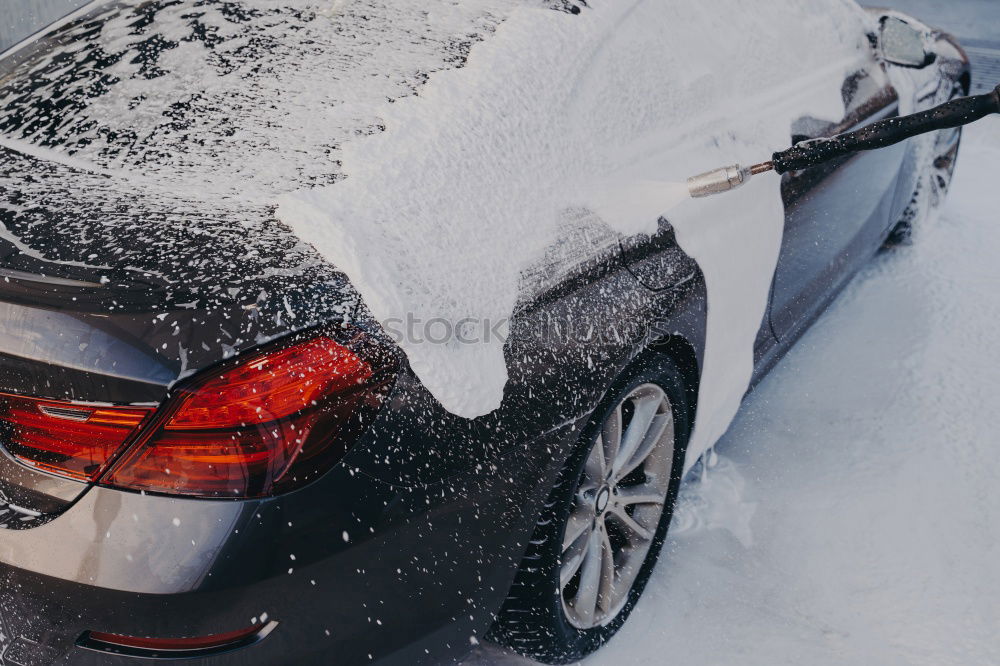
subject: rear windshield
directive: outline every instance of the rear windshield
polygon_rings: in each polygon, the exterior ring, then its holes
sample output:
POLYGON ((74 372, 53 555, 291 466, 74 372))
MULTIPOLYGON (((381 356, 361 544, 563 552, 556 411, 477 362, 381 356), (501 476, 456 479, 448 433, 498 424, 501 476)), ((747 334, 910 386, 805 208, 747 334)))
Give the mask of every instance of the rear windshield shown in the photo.
POLYGON ((472 44, 496 26, 481 2, 478 10, 458 8, 444 0, 417 3, 319 2, 312 0, 158 0, 142 3, 111 3, 39 43, 32 51, 0 65, 0 135, 85 160, 105 169, 143 172, 177 184, 229 195, 268 197, 311 185, 329 184, 341 177, 336 153, 343 140, 381 130, 380 119, 370 114, 387 100, 412 95, 431 72, 460 65, 472 44))

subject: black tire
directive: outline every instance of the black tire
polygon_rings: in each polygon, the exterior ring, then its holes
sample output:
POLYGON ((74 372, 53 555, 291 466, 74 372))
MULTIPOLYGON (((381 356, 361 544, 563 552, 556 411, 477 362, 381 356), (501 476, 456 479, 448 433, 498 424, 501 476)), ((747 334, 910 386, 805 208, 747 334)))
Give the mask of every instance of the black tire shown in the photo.
POLYGON ((671 359, 661 354, 650 354, 631 366, 607 393, 582 434, 579 445, 564 467, 545 505, 509 594, 489 634, 490 639, 524 656, 549 664, 564 664, 574 662, 597 650, 621 628, 638 600, 652 572, 666 534, 679 487, 690 430, 687 395, 681 374, 671 359), (619 402, 637 388, 650 383, 658 385, 669 399, 674 420, 674 441, 669 486, 653 541, 622 607, 609 623, 589 629, 579 629, 571 624, 564 610, 559 580, 563 537, 578 486, 584 473, 585 463, 604 423, 619 402))

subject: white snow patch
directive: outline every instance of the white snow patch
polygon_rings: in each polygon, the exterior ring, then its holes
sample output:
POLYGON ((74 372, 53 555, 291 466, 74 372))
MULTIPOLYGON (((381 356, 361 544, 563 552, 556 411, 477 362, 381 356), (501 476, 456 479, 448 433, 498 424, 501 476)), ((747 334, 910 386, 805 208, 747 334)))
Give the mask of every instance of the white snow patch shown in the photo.
POLYGON ((705 530, 723 530, 730 533, 746 550, 754 545, 751 522, 757 507, 757 502, 749 502, 744 499, 746 483, 742 470, 727 457, 712 455, 718 461, 702 475, 696 475, 697 480, 683 485, 676 503, 670 529, 671 537, 681 537, 705 530))

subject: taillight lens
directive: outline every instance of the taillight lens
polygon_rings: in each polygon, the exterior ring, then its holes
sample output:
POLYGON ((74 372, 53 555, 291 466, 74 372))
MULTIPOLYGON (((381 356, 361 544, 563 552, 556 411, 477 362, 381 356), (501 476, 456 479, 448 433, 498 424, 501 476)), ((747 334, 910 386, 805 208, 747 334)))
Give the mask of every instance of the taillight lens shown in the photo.
POLYGON ((387 375, 348 347, 326 337, 317 337, 271 352, 252 356, 175 394, 162 420, 112 467, 100 484, 147 491, 205 497, 257 497, 283 491, 312 479, 339 459, 384 393, 387 375))
POLYGON ((76 640, 76 645, 91 650, 135 657, 154 659, 185 659, 205 657, 249 646, 264 640, 279 624, 272 619, 241 630, 206 636, 179 638, 161 638, 133 636, 93 631, 86 631, 76 640))
POLYGON ((139 428, 152 412, 153 408, 128 408, 93 406, 10 395, 0 395, 0 441, 10 454, 23 463, 50 473, 82 481, 92 481, 98 478, 129 437, 139 428))

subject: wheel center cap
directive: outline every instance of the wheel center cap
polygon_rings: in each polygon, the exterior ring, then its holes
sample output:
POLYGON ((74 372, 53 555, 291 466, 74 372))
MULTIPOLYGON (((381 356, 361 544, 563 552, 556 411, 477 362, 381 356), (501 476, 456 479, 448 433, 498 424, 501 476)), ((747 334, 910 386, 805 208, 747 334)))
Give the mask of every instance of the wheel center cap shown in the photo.
POLYGON ((602 514, 606 509, 609 502, 611 493, 609 487, 603 487, 598 493, 595 499, 595 510, 598 515, 602 514))

